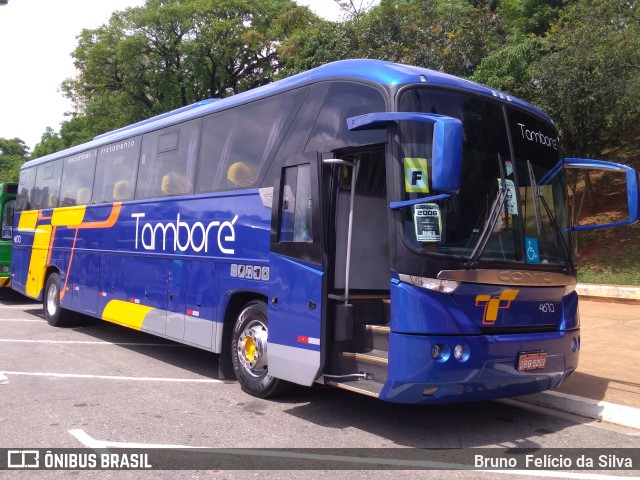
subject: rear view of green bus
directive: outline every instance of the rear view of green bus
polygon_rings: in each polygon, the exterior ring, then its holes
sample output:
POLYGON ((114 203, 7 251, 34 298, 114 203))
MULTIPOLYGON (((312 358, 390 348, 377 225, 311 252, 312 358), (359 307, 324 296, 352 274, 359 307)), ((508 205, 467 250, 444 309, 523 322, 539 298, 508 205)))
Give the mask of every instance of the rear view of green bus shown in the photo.
POLYGON ((13 221, 17 188, 17 183, 0 183, 0 222, 1 226, 0 249, 0 288, 6 287, 10 287, 10 273, 13 221))

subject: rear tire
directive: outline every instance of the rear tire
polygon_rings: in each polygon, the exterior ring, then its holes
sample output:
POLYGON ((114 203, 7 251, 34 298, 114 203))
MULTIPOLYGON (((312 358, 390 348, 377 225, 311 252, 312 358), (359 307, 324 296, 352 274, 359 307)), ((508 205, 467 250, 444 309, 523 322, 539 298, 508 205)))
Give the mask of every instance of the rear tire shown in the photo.
POLYGON ((283 394, 291 388, 292 384, 268 375, 267 341, 268 337, 268 315, 267 305, 262 301, 255 301, 247 304, 237 317, 234 327, 231 343, 231 354, 233 367, 236 376, 243 390, 251 395, 261 398, 269 398, 283 394))
POLYGON ((59 327, 67 326, 71 324, 73 320, 72 313, 60 307, 60 277, 58 273, 53 272, 47 277, 43 298, 43 308, 45 317, 49 325, 59 327))

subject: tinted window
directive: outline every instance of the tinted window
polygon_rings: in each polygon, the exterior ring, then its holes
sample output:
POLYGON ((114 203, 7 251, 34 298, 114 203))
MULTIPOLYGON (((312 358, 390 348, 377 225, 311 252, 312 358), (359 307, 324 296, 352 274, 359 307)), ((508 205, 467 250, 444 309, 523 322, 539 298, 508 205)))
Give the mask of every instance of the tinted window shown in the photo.
POLYGON ((305 151, 313 151, 328 152, 342 147, 382 143, 386 142, 386 129, 350 132, 347 127, 347 118, 373 112, 386 111, 386 107, 383 95, 378 90, 365 85, 347 82, 335 82, 331 86, 312 132, 305 151))
POLYGON ((5 202, 2 211, 2 239, 12 239, 12 231, 14 215, 16 201, 12 199, 5 202))
POLYGON ((196 120, 144 135, 142 143, 142 148, 136 193, 136 198, 146 198, 193 193, 193 185, 196 172, 201 120, 196 120))
POLYGON ((20 179, 18 187, 18 192, 16 200, 16 211, 28 210, 32 209, 30 198, 30 194, 35 184, 36 171, 36 167, 31 167, 20 172, 20 179))
POLYGON ((64 206, 85 205, 91 203, 97 152, 96 150, 91 150, 64 159, 61 188, 60 189, 61 194, 59 200, 58 206, 64 206))
POLYGON ((133 198, 140 146, 140 136, 104 146, 98 149, 96 176, 92 203, 110 202, 127 200, 133 198))
POLYGON ((53 208, 57 206, 59 189, 60 185, 62 166, 62 159, 55 161, 39 165, 36 170, 36 180, 30 196, 31 204, 31 209, 38 209, 53 208))
POLYGON ((304 94, 304 90, 280 95, 212 115, 205 120, 196 192, 202 192, 253 187, 267 165, 270 156, 281 140, 282 135, 304 94))

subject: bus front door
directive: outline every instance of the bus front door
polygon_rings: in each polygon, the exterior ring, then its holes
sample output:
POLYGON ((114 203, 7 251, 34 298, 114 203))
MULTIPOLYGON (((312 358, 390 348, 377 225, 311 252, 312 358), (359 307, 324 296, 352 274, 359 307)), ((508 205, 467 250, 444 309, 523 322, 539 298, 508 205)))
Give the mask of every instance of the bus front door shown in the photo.
POLYGON ((269 258, 269 300, 268 369, 271 376, 303 385, 311 385, 320 374, 324 363, 326 334, 325 319, 326 278, 322 244, 323 238, 319 181, 320 163, 318 154, 314 152, 294 156, 287 159, 275 184, 273 199, 271 242, 269 258))

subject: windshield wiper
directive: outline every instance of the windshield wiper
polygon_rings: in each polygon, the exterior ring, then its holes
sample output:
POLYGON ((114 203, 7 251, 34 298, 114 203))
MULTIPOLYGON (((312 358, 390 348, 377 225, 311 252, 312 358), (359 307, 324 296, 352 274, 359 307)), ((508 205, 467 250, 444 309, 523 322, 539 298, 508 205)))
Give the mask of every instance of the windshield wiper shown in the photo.
POLYGON ((544 207, 548 217, 552 226, 557 239, 560 245, 570 270, 574 270, 574 266, 568 246, 555 217, 549 207, 544 197, 540 194, 538 194, 539 199, 544 207))
POLYGON ((572 270, 574 269, 573 262, 567 245, 565 239, 557 222, 543 195, 540 192, 540 188, 536 181, 531 162, 527 160, 528 171, 533 195, 533 200, 536 225, 538 236, 542 236, 542 231, 540 209, 540 204, 541 202, 549 219, 568 266, 572 270))
POLYGON ((541 196, 540 193, 540 189, 536 182, 535 175, 530 161, 527 159, 528 176, 529 174, 530 184, 533 194, 533 199, 535 219, 538 236, 542 236, 542 230, 540 212, 540 207, 539 200, 541 196))
POLYGON ((497 221, 499 219, 501 210, 504 205, 508 195, 508 191, 506 183, 506 178, 499 152, 498 155, 498 162, 500 174, 500 187, 497 195, 493 203, 489 213, 488 219, 477 243, 476 244, 468 262, 465 264, 465 268, 472 268, 476 266, 486 246, 497 221))

